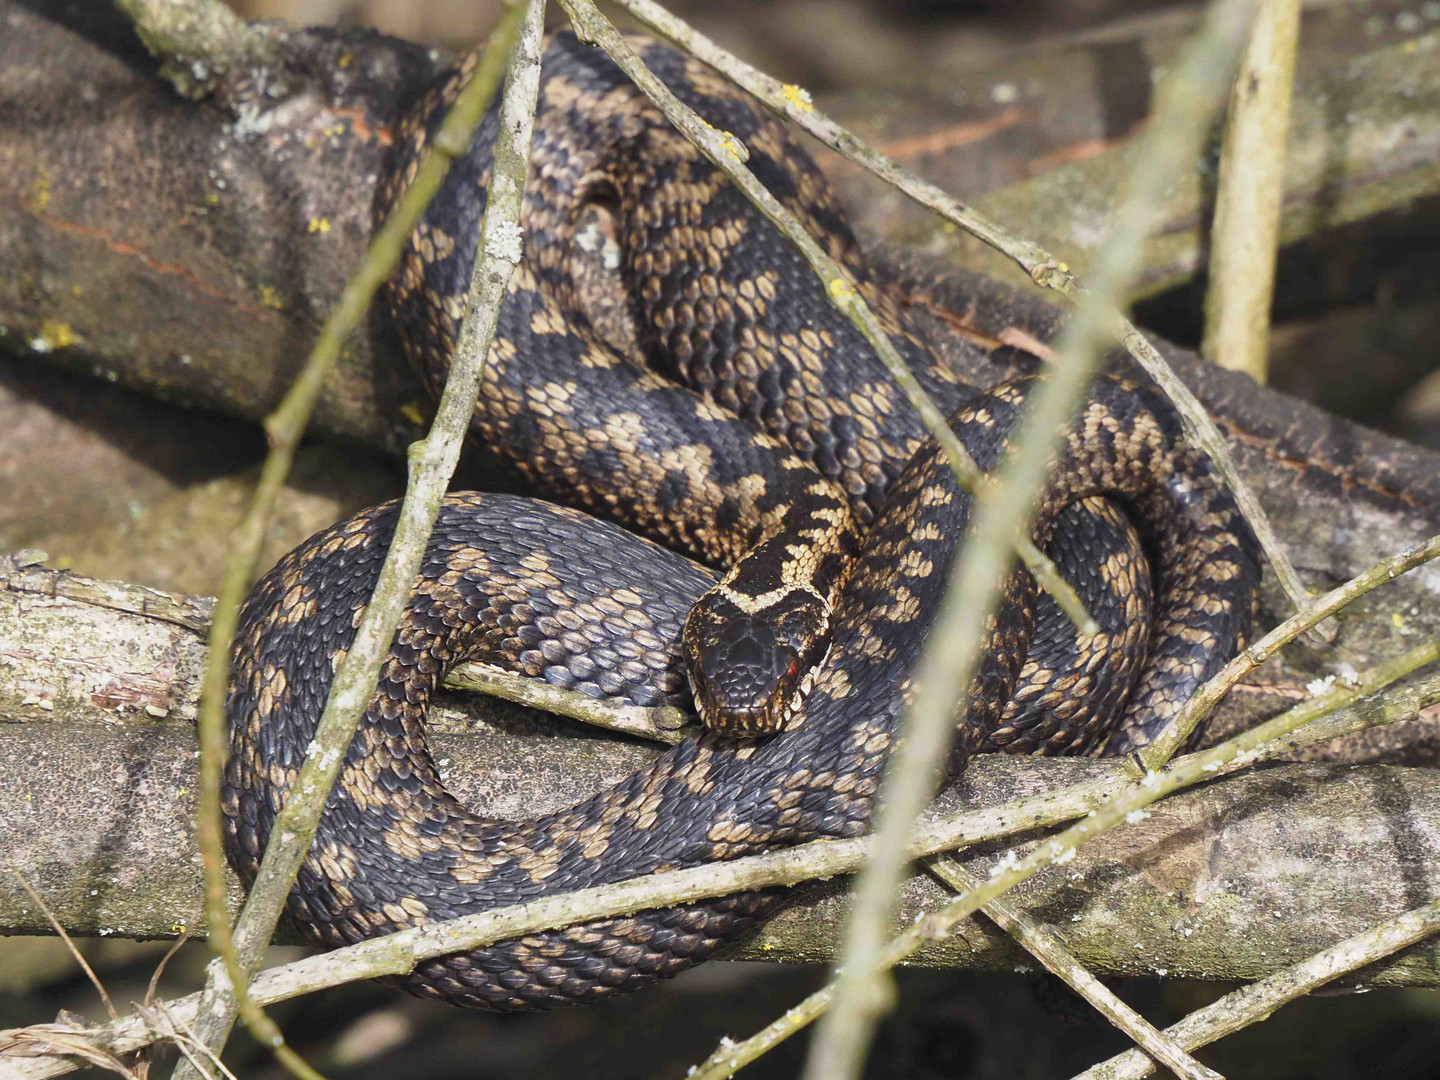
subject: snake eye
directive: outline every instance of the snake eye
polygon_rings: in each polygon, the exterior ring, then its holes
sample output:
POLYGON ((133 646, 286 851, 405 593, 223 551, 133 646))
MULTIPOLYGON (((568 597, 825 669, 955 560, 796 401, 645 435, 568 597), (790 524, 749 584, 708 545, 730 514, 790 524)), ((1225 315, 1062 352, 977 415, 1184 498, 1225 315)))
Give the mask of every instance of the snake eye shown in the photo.
POLYGON ((799 672, 799 666, 798 659, 792 659, 787 669, 786 674, 786 678, 792 678, 799 672))

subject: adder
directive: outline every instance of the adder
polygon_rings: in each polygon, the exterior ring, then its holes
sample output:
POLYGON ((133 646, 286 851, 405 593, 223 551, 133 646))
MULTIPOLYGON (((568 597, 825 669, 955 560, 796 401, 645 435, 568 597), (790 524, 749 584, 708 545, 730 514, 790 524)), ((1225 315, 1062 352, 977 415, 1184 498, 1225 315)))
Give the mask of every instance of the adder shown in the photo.
MULTIPOLYGON (((864 830, 910 692, 909 676, 970 519, 970 503, 907 403, 798 254, 600 53, 560 33, 546 49, 523 217, 527 247, 503 305, 471 432, 541 492, 625 524, 650 540, 574 509, 510 495, 448 495, 390 654, 288 903, 293 919, 330 946, 550 894, 864 830), (690 685, 712 730, 576 807, 518 822, 475 816, 446 792, 424 742, 423 713, 445 670, 473 658, 587 693, 640 704, 688 704, 690 685)), ((1234 504, 1157 389, 1099 378, 1053 466, 1035 528, 1103 627, 1081 639, 1023 571, 1013 572, 957 725, 953 769, 978 750, 1121 751, 1145 741, 1244 640, 1259 574, 1255 542, 1234 504)), ((248 879, 309 746, 337 661, 352 640, 392 534, 398 508, 388 503, 338 524, 290 552, 251 592, 237 636, 229 701, 231 749, 224 790, 228 852, 248 879)), ((767 890, 586 923, 421 963, 403 986, 460 1004, 504 1010, 597 1000, 681 971, 746 933, 785 899, 785 890, 767 890)), ((646 63, 693 109, 746 144, 752 169, 849 270, 914 371, 984 469, 997 464, 1033 380, 1020 379, 980 393, 965 385, 908 325, 903 300, 871 275, 836 199, 784 127, 710 70, 658 44, 633 38, 646 63)), ((383 303, 397 340, 431 386, 443 381, 465 303, 497 126, 493 111, 417 229, 383 303)), ((381 211, 396 198, 475 58, 470 56, 415 105, 379 191, 381 211)))

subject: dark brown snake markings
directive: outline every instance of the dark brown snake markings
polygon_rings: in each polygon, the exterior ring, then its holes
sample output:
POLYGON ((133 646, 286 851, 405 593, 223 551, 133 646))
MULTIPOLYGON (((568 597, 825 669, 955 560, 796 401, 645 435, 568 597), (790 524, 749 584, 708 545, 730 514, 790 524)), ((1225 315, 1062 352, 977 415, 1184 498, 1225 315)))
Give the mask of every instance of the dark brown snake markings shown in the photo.
MULTIPOLYGON (((546 49, 525 213, 528 247, 504 305, 473 427, 532 484, 713 564, 727 567, 759 544, 763 555, 738 577, 731 602, 757 609, 756 632, 801 589, 833 603, 830 649, 784 732, 756 743, 711 733, 680 745, 612 789, 566 811, 516 823, 478 818, 444 791, 422 734, 426 704, 445 670, 466 657, 635 704, 689 704, 679 645, 688 612, 716 578, 693 562, 580 512, 514 496, 450 495, 441 511, 419 583, 288 905, 295 922, 331 946, 559 892, 865 830, 917 656, 969 517, 969 505, 906 403, 796 254, 599 54, 560 34, 546 49)), ((1012 575, 957 737, 955 765, 980 748, 1044 752, 1143 743, 1243 639, 1259 574, 1253 538, 1158 391, 1101 378, 1053 467, 1036 530, 1102 623, 1102 634, 1078 643, 1023 573, 1012 575), (1114 496, 1143 524, 1158 588, 1125 515, 1098 495, 1114 496)), ((258 583, 241 616, 229 705, 233 744, 224 787, 230 857, 248 879, 312 738, 337 658, 349 646, 394 528, 394 504, 371 509, 306 541, 258 583)), ((423 963, 403 985, 463 1005, 513 1009, 600 999, 679 972, 747 932, 783 900, 780 889, 592 922, 423 963)), ((871 282, 841 210, 784 130, 707 69, 643 41, 643 58, 701 115, 745 141, 755 170, 847 266, 981 465, 993 467, 1031 383, 1021 379, 978 395, 962 384, 905 327, 903 305, 871 282)), ((493 113, 417 232, 387 302, 402 342, 432 383, 442 381, 470 273, 496 121, 493 113)), ((401 188, 459 72, 419 105, 381 201, 401 188)), ((748 644, 726 662, 748 663, 748 644)))

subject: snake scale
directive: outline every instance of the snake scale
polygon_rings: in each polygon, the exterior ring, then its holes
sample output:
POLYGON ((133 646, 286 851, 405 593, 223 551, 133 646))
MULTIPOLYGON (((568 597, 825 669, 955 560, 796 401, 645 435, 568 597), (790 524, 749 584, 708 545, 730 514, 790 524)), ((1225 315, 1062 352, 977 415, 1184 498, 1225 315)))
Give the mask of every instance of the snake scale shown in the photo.
MULTIPOLYGON (((934 616, 971 508, 913 411, 795 250, 651 106, 604 55, 558 33, 546 48, 523 216, 527 246, 504 303, 471 430, 529 485, 576 508, 509 495, 451 494, 444 503, 410 603, 287 907, 306 933, 332 946, 551 894, 866 830, 881 773, 911 690, 908 673, 934 616), (445 791, 423 737, 425 707, 446 669, 471 658, 617 701, 689 706, 688 682, 706 695, 759 684, 780 697, 674 748, 619 784, 567 810, 517 822, 474 816, 445 791), (719 621, 696 628, 696 604, 719 621), (757 740, 736 737, 778 726, 784 730, 757 740)), ((1097 380, 1050 473, 1035 530, 1100 621, 1101 633, 1080 639, 1022 570, 1011 575, 958 726, 952 768, 976 750, 1113 751, 1142 744, 1244 640, 1259 574, 1256 545, 1237 509, 1159 391, 1106 376, 1097 380)), ((230 859, 248 880, 304 757, 331 682, 378 575, 399 509, 388 503, 335 525, 290 553, 254 587, 241 614, 228 706, 232 746, 223 791, 230 859)), ((507 1010, 598 1000, 680 972, 746 933, 785 899, 772 889, 586 923, 422 963, 402 985, 458 1004, 507 1010)), ((753 170, 849 270, 911 366, 983 468, 997 464, 1033 380, 1021 378, 980 393, 962 383, 907 325, 903 300, 872 279, 836 199, 782 126, 706 67, 638 37, 640 55, 690 107, 746 144, 753 170)), ((498 121, 493 110, 413 236, 384 304, 398 342, 433 387, 443 381, 463 310, 498 121)), ((416 104, 380 188, 381 211, 403 188, 473 55, 416 104)))

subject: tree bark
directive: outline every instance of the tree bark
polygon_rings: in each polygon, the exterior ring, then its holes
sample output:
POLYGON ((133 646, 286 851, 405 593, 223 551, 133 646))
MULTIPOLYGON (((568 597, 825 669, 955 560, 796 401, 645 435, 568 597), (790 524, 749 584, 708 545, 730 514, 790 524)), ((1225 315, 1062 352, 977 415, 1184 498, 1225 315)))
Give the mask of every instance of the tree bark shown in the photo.
MULTIPOLYGON (((205 601, 83 579, 6 560, 0 597, 0 720, 0 824, 0 846, 70 932, 147 938, 202 924, 200 870, 192 839, 196 758, 192 726, 209 608, 205 601)), ((1041 875, 1021 889, 1018 901, 1039 918, 1063 925, 1077 953, 1097 971, 1113 974, 1156 972, 1217 979, 1254 978, 1425 900, 1440 886, 1440 774, 1431 769, 1333 765, 1286 765, 1219 782, 1158 805, 1149 818, 1104 837, 1063 869, 1041 875)), ((618 738, 581 737, 574 727, 504 703, 445 694, 430 718, 433 751, 453 792, 480 813, 518 818, 563 808, 624 777, 660 750, 618 738)), ((1085 779, 1101 766, 1097 762, 985 757, 941 796, 932 813, 997 802, 1085 779)), ((743 948, 741 955, 776 960, 828 960, 843 916, 843 882, 816 886, 743 948)), ((986 925, 972 924, 963 934, 928 947, 920 963, 1004 968, 1021 961, 1009 940, 986 925)), ((0 876, 0 928, 12 933, 48 933, 48 923, 13 878, 0 876)), ((1440 947, 1421 949, 1366 976, 1365 982, 1440 985, 1440 947)), ((907 882, 897 926, 943 898, 938 885, 921 874, 907 882)), ((231 905, 243 895, 232 877, 231 905)), ((1244 710, 1264 695, 1241 696, 1244 710)))

